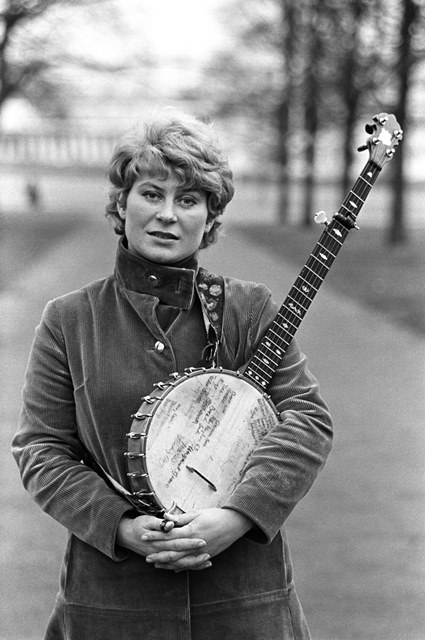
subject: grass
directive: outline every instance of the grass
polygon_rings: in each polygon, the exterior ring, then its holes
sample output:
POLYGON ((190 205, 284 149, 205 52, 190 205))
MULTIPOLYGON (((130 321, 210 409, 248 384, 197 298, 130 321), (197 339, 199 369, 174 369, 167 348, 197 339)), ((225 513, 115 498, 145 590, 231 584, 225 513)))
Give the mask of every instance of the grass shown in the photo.
POLYGON ((5 217, 0 219, 1 244, 0 257, 0 291, 12 286, 14 280, 36 264, 37 258, 45 253, 53 245, 75 231, 77 227, 81 228, 84 223, 84 217, 80 215, 55 217, 50 215, 38 215, 35 211, 33 215, 16 215, 12 217, 5 217))
MULTIPOLYGON (((340 294, 354 299, 376 312, 382 313, 390 320, 413 331, 421 336, 425 336, 425 228, 411 230, 408 242, 400 246, 391 247, 386 243, 384 230, 372 227, 365 227, 358 232, 351 231, 327 278, 326 284, 340 294)), ((269 251, 302 268, 322 232, 315 224, 312 228, 302 228, 298 226, 262 225, 255 224, 240 228, 242 232, 252 241, 260 243, 269 251)))

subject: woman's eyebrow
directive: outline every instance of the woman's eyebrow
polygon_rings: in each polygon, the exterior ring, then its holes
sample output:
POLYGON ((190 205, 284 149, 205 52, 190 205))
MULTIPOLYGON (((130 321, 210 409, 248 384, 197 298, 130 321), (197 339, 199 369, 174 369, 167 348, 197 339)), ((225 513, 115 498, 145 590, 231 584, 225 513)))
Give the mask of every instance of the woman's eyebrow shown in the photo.
MULTIPOLYGON (((165 189, 163 184, 160 183, 163 181, 152 179, 146 179, 138 183, 138 188, 144 188, 148 187, 158 189, 156 190, 164 191, 165 189)), ((203 193, 202 189, 194 187, 190 187, 183 184, 177 186, 176 190, 178 194, 185 193, 191 193, 200 195, 203 193)))
POLYGON ((153 187, 159 189, 163 189, 159 183, 151 180, 147 180, 139 182, 138 186, 141 187, 153 187))
POLYGON ((201 194, 202 192, 202 190, 198 188, 194 187, 188 187, 184 185, 182 185, 176 189, 178 190, 176 191, 183 193, 194 193, 201 194))

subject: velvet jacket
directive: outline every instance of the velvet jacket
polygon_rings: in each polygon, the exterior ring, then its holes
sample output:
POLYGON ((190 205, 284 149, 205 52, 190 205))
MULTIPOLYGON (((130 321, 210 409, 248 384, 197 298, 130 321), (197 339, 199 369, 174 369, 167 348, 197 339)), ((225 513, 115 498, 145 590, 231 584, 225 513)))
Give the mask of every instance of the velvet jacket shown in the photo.
MULTIPOLYGON (((282 417, 253 454, 240 483, 225 505, 246 515, 255 525, 253 530, 214 560, 212 568, 201 572, 167 572, 147 565, 143 558, 115 545, 118 522, 133 507, 82 461, 85 447, 116 480, 129 489, 125 461, 126 437, 133 414, 156 382, 167 379, 170 373, 201 364, 207 340, 201 304, 196 285, 196 263, 191 260, 178 267, 157 266, 131 254, 120 241, 114 274, 48 303, 36 333, 27 369, 19 429, 12 446, 25 486, 42 509, 70 531, 61 577, 61 589, 45 638, 153 638, 245 638, 309 638, 308 632, 293 588, 292 569, 282 524, 311 486, 329 453, 332 433, 329 414, 296 340, 292 341, 268 390, 282 417)), ((225 277, 223 329, 217 355, 218 365, 235 371, 248 361, 277 310, 266 286, 225 277)))

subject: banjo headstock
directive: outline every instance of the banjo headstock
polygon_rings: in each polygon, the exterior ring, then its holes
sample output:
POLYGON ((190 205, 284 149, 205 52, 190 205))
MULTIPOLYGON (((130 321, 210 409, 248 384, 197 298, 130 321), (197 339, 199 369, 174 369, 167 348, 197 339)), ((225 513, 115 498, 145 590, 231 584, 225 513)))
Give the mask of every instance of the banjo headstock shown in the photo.
POLYGON ((374 162, 380 168, 393 157, 396 148, 403 136, 403 132, 394 115, 385 113, 376 114, 372 119, 372 123, 365 126, 365 130, 370 135, 365 144, 357 149, 360 151, 369 149, 370 160, 374 162))

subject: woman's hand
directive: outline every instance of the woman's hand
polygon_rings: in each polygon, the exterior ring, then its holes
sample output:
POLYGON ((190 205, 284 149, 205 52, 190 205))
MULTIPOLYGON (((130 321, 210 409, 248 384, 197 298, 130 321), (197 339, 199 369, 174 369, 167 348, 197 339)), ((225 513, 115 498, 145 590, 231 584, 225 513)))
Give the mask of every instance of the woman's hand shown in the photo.
POLYGON ((161 554, 167 558, 167 568, 177 571, 186 569, 199 570, 211 566, 209 560, 210 556, 206 551, 206 541, 193 535, 186 537, 182 535, 171 538, 170 534, 175 525, 171 517, 167 518, 167 524, 161 529, 162 519, 146 515, 142 515, 132 519, 124 516, 119 523, 117 531, 117 544, 147 558, 147 562, 153 563, 152 556, 161 554), (155 538, 149 537, 155 533, 155 538))
MULTIPOLYGON (((211 508, 179 515, 165 514, 165 520, 173 523, 173 527, 167 534, 168 541, 186 543, 190 540, 204 540, 207 546, 201 550, 212 558, 222 552, 253 527, 252 521, 242 514, 231 509, 211 508)), ((175 564, 173 553, 162 547, 147 555, 147 561, 155 563, 156 568, 180 570, 175 564)), ((155 529, 143 534, 143 541, 152 543, 156 542, 161 543, 161 537, 155 529)), ((196 568, 205 568, 203 565, 196 568)))

